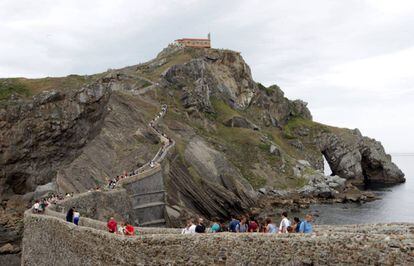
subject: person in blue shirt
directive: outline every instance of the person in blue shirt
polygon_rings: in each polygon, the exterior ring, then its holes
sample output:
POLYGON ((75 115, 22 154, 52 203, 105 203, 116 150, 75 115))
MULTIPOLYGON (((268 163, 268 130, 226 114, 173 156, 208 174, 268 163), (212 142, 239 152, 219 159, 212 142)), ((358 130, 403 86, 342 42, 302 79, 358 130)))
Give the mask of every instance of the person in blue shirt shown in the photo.
POLYGON ((229 224, 229 231, 232 232, 237 232, 236 229, 240 222, 239 220, 233 217, 232 216, 231 222, 229 224))
POLYGON ((313 218, 311 214, 307 214, 305 217, 305 221, 304 219, 300 224, 299 231, 299 233, 312 233, 312 226, 311 221, 312 223, 313 218))

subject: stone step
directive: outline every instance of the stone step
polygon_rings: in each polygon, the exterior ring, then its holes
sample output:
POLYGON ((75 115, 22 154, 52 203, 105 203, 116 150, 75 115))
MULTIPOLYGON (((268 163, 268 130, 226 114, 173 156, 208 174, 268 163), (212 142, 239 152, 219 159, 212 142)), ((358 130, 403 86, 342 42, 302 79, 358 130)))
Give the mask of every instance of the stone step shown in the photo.
POLYGON ((133 207, 134 210, 148 208, 156 206, 165 205, 165 202, 151 202, 149 203, 148 203, 136 206, 133 207))
POLYGON ((160 225, 164 224, 164 226, 166 222, 165 219, 157 219, 159 220, 155 220, 149 221, 141 224, 139 225, 144 227, 147 226, 147 227, 149 226, 160 225))

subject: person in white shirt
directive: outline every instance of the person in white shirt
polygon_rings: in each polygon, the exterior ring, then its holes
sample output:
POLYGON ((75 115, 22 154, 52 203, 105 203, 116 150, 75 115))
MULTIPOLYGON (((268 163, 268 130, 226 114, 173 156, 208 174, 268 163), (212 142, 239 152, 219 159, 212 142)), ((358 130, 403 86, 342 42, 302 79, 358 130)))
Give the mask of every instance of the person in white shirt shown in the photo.
POLYGON ((76 210, 75 212, 74 210, 73 217, 73 223, 76 225, 78 225, 80 218, 80 213, 76 210))
POLYGON ((124 235, 125 233, 125 222, 121 222, 117 229, 117 233, 121 235, 124 235))
POLYGON ((286 211, 283 211, 281 215, 282 219, 279 227, 279 233, 288 233, 288 227, 292 226, 291 225, 291 223, 287 217, 288 216, 286 211))
POLYGON ((40 211, 40 204, 38 200, 37 199, 33 206, 33 210, 35 213, 39 213, 40 211))
POLYGON ((185 228, 182 230, 182 234, 195 234, 196 225, 194 224, 192 219, 188 219, 190 220, 187 220, 187 224, 185 228))

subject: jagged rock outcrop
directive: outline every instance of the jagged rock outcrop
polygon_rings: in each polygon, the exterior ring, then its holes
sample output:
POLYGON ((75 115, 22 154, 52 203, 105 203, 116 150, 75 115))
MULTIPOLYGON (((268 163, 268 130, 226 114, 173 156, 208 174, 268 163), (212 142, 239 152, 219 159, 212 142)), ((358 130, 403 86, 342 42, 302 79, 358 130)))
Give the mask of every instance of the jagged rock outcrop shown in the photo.
POLYGON ((95 83, 74 92, 69 91, 65 92, 55 91, 45 92, 35 96, 32 101, 8 105, 5 109, 0 109, 0 136, 2 140, 0 146, 0 166, 2 170, 0 178, 0 194, 3 198, 13 194, 23 195, 27 192, 35 190, 37 186, 48 183, 55 177, 57 169, 63 164, 71 161, 78 155, 81 148, 89 141, 95 137, 101 126, 101 122, 106 113, 106 104, 109 98, 110 92, 105 83, 95 83))
POLYGON ((380 142, 370 138, 362 136, 358 129, 353 131, 346 131, 342 134, 328 133, 322 133, 318 141, 318 145, 328 162, 333 173, 350 180, 357 185, 368 185, 372 183, 391 184, 400 183, 405 181, 404 175, 400 169, 391 161, 391 156, 385 153, 384 149, 380 142))
POLYGON ((229 104, 235 108, 244 109, 248 107, 252 99, 257 88, 256 84, 252 78, 250 69, 239 54, 231 51, 223 50, 201 50, 202 52, 197 57, 186 63, 175 65, 168 69, 164 74, 164 78, 168 85, 180 88, 182 89, 182 100, 183 104, 186 108, 195 107, 200 111, 207 112, 214 112, 209 98, 214 96, 223 99, 229 104))
POLYGON ((13 102, 9 102, 0 109, 0 198, 3 203, 1 207, 2 217, 0 224, 0 244, 7 243, 19 244, 22 227, 21 220, 23 211, 32 197, 48 190, 48 186, 42 187, 41 186, 54 181, 59 168, 75 159, 87 142, 93 139, 100 130, 102 120, 106 114, 106 105, 110 96, 110 91, 105 83, 97 82, 73 91, 69 90, 60 90, 46 91, 35 96, 30 100, 20 100, 13 102))
POLYGON ((259 89, 256 93, 251 105, 260 107, 262 111, 261 117, 263 122, 266 126, 273 126, 278 127, 282 126, 287 123, 288 120, 293 117, 302 117, 306 119, 312 120, 312 115, 307 107, 307 103, 303 101, 299 100, 291 101, 284 96, 284 92, 276 85, 273 85, 267 88, 260 84, 258 85, 259 89))

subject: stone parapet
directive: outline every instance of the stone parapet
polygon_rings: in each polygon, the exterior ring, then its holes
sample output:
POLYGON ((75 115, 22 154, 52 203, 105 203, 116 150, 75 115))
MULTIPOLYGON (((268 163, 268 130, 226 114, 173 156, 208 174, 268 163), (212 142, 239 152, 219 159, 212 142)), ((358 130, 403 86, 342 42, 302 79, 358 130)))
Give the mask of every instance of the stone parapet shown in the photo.
POLYGON ((412 233, 413 224, 400 224, 411 233, 401 234, 400 230, 394 234, 390 232, 386 234, 381 233, 367 234, 351 232, 339 231, 326 233, 322 232, 308 235, 296 234, 269 234, 251 233, 239 234, 229 233, 184 235, 178 234, 178 229, 171 233, 167 233, 170 229, 155 229, 154 232, 165 232, 161 234, 146 234, 130 237, 116 235, 93 228, 67 223, 58 218, 45 215, 36 215, 26 211, 25 218, 25 229, 23 243, 22 265, 180 265, 184 264, 201 265, 342 265, 414 265, 414 237, 412 233))

